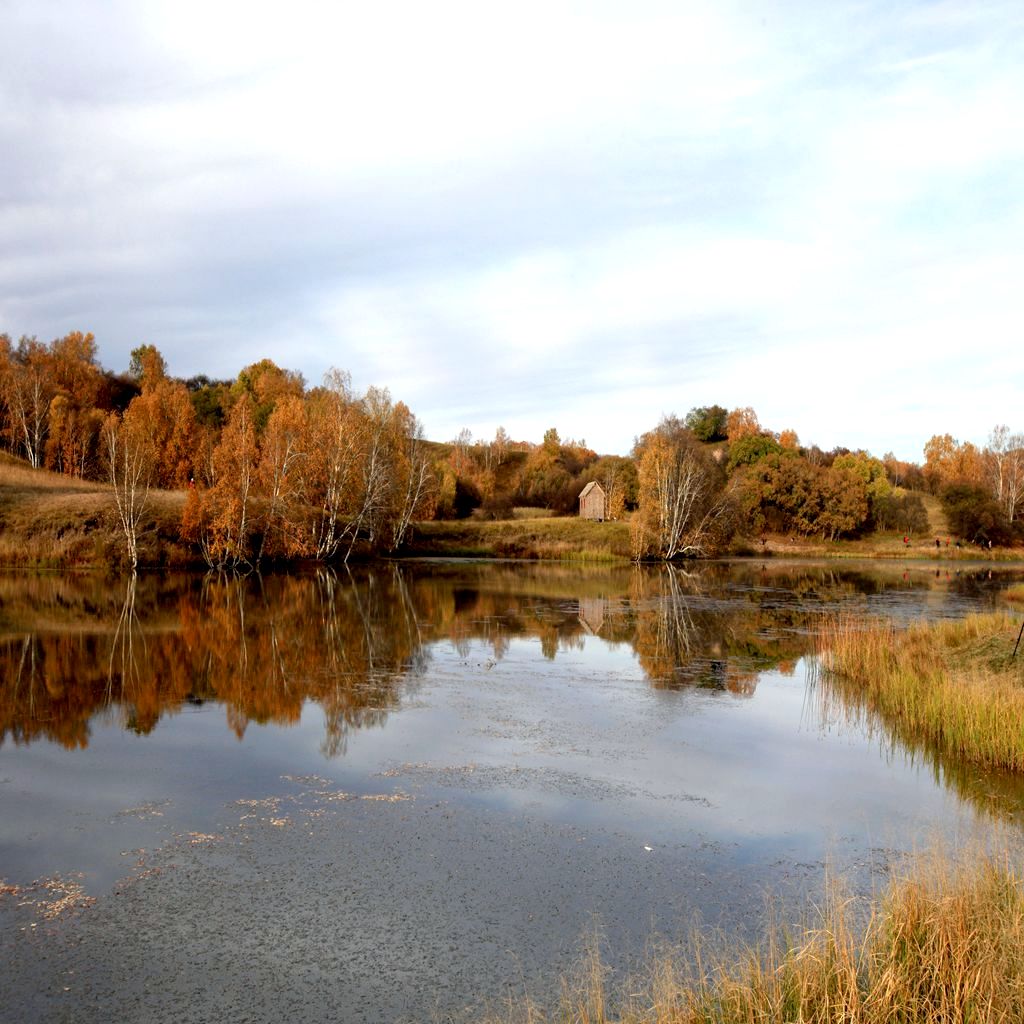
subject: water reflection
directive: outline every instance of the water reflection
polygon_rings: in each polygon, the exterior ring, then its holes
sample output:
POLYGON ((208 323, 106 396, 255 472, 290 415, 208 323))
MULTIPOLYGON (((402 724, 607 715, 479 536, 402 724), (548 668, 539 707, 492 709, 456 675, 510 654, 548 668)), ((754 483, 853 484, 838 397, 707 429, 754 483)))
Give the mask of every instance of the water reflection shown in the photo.
POLYGON ((849 730, 873 738, 888 759, 899 759, 911 765, 925 765, 937 785, 945 785, 963 802, 1001 821, 1024 825, 1024 781, 1018 773, 980 768, 939 749, 899 723, 884 718, 870 706, 863 690, 844 677, 821 672, 817 661, 810 661, 805 706, 805 717, 811 726, 822 731, 849 730))
POLYGON ((994 600, 1002 581, 969 574, 934 577, 930 568, 919 571, 754 564, 592 570, 546 566, 440 563, 424 566, 388 564, 354 572, 264 577, 149 576, 112 583, 96 577, 0 577, 0 742, 28 743, 41 737, 73 749, 88 745, 90 721, 98 714, 142 735, 184 706, 215 702, 224 706, 229 727, 242 739, 250 723, 294 724, 308 701, 317 703, 324 715, 323 753, 343 754, 350 731, 382 724, 422 675, 434 644, 447 641, 465 658, 479 644, 497 662, 506 656, 515 638, 535 638, 548 660, 589 643, 630 646, 651 685, 665 691, 700 685, 743 697, 754 693, 759 675, 767 667, 788 671, 811 646, 810 626, 818 615, 839 605, 895 615, 956 614, 994 600))
POLYGON ((0 742, 9 738, 20 744, 44 737, 70 748, 87 746, 90 720, 99 713, 119 717, 125 728, 148 734, 163 716, 189 705, 215 701, 225 706, 229 727, 242 739, 250 722, 288 724, 298 721, 304 704, 311 699, 322 708, 325 719, 324 751, 331 756, 343 751, 348 730, 380 724, 399 699, 399 681, 408 686, 426 654, 402 574, 395 569, 343 582, 327 570, 311 577, 132 579, 121 585, 122 604, 117 609, 111 592, 92 579, 3 580, 3 638, 0 642, 0 742))

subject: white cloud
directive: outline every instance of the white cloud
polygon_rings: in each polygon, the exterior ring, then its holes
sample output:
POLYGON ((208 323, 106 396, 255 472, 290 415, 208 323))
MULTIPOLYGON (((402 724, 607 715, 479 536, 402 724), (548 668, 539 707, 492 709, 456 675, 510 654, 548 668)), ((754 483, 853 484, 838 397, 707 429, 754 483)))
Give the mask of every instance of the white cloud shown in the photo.
POLYGON ((119 368, 140 339, 159 344, 176 372, 227 374, 266 354, 316 380, 329 364, 348 366, 359 383, 390 385, 443 438, 464 425, 486 435, 498 424, 534 439, 550 424, 620 452, 662 413, 702 404, 753 405, 769 427, 795 427, 806 440, 882 449, 917 458, 924 439, 939 429, 978 439, 979 421, 1013 420, 1020 382, 1022 150, 1024 16, 1015 4, 795 4, 759 9, 716 3, 566 4, 242 4, 205 1, 108 5, 8 3, 0 41, 0 329, 51 336, 76 326, 96 331, 104 360, 119 368))

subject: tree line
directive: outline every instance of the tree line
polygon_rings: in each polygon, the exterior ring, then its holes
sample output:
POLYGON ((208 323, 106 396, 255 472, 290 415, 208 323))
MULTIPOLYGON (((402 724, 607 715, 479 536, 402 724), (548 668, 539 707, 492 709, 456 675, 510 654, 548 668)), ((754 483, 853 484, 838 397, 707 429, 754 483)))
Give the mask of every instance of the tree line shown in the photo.
POLYGON ((736 537, 780 533, 833 540, 883 529, 916 536, 929 529, 920 491, 940 497, 952 530, 966 542, 1007 544, 1022 538, 1021 507, 1024 502, 1024 436, 997 425, 983 447, 937 434, 926 444, 921 465, 843 448, 827 451, 801 444, 795 430, 767 430, 751 408, 693 407, 685 417, 670 415, 636 440, 629 456, 603 456, 551 426, 539 443, 512 439, 501 426, 485 441, 464 430, 448 443, 427 442, 415 414, 381 387, 356 393, 346 372, 332 369, 318 387, 267 359, 245 366, 235 379, 173 378, 161 353, 152 344, 137 347, 124 374, 100 367, 93 334, 73 332, 47 343, 0 334, 0 442, 35 468, 112 483, 117 515, 131 564, 138 562, 138 533, 154 488, 187 490, 180 532, 212 567, 239 567, 276 559, 346 560, 354 551, 397 551, 415 520, 470 516, 508 517, 519 505, 572 515, 584 485, 596 480, 606 492, 608 519, 630 519, 634 556, 663 559, 714 554, 736 537))
POLYGON ((833 540, 881 530, 919 536, 930 528, 920 491, 938 496, 957 540, 984 546, 1011 544, 1024 538, 1021 505, 1024 494, 1024 436, 998 424, 983 449, 945 434, 933 436, 924 447, 924 465, 899 461, 889 452, 880 460, 867 452, 802 446, 794 430, 773 432, 761 426, 752 408, 727 411, 720 406, 694 407, 684 419, 666 416, 657 428, 637 440, 633 453, 639 473, 639 508, 632 521, 634 554, 638 557, 668 558, 715 553, 739 532, 748 536, 771 532, 833 540))

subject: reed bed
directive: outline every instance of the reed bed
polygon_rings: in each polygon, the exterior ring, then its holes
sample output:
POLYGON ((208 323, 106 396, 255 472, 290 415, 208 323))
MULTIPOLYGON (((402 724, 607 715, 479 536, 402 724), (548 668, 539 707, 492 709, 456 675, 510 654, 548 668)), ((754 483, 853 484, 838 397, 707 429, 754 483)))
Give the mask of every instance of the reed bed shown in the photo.
POLYGON ((922 745, 941 758, 972 763, 988 769, 1024 771, 1024 653, 1011 657, 1020 623, 1005 613, 970 616, 962 620, 915 624, 902 630, 887 621, 867 623, 853 618, 839 618, 823 623, 818 640, 819 664, 817 684, 831 696, 877 715, 901 740, 912 746, 922 745))
POLYGON ((761 946, 729 954, 708 954, 697 939, 687 950, 652 955, 643 976, 630 978, 618 991, 609 991, 608 972, 595 952, 590 954, 573 977, 564 980, 557 1008, 546 1012, 524 997, 488 1019, 488 1024, 538 1024, 557 1021, 563 1024, 967 1024, 1008 1024, 1021 1021, 1024 1009, 1024 883, 1008 856, 976 851, 968 857, 933 852, 912 859, 891 877, 882 895, 864 902, 843 897, 834 889, 812 921, 794 940, 782 927, 772 927, 761 946))

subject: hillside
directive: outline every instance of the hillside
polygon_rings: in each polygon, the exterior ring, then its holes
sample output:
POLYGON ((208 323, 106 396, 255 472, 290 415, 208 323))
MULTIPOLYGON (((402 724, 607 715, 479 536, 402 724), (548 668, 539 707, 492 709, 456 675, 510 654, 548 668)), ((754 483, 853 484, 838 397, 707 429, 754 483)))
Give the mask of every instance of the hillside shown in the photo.
MULTIPOLYGON (((109 484, 84 481, 29 466, 25 461, 0 452, 0 567, 71 568, 121 564, 123 543, 113 513, 113 496, 109 484)), ((177 540, 177 529, 185 499, 184 491, 152 491, 140 541, 141 565, 185 565, 191 560, 186 548, 177 540)))

